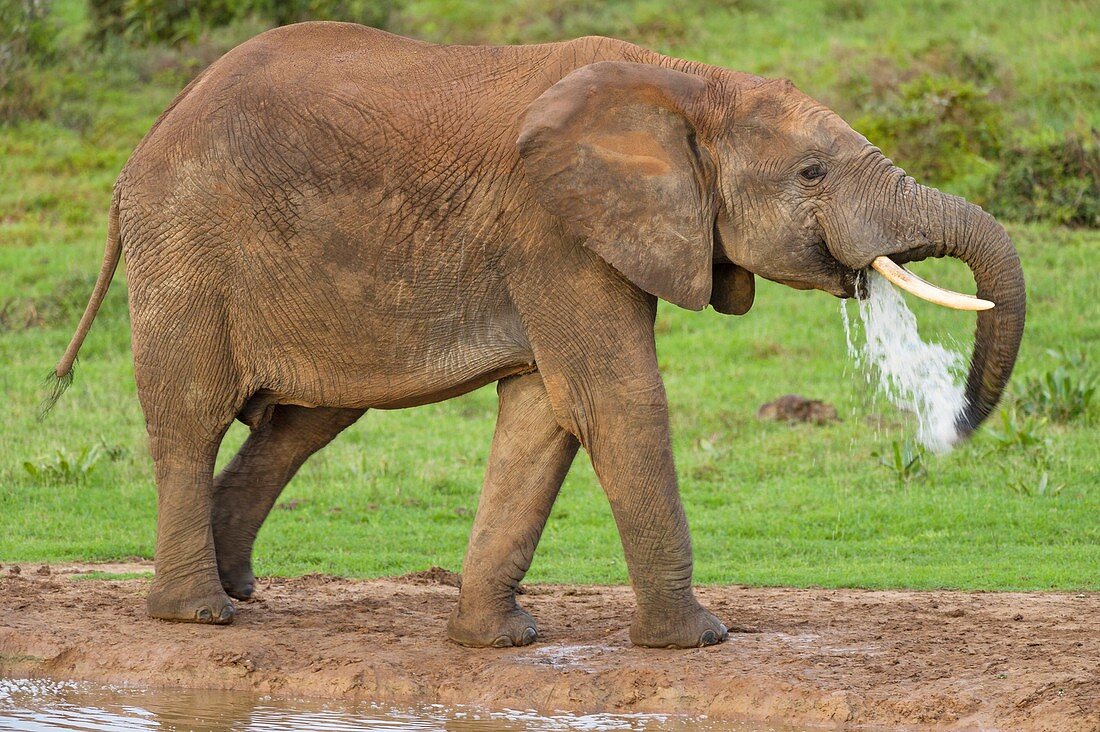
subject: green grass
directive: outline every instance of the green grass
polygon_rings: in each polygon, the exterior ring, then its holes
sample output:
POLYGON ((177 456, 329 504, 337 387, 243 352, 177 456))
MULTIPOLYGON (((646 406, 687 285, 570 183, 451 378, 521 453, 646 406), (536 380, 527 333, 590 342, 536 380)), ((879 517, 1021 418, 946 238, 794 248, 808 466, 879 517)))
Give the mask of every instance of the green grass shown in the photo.
MULTIPOLYGON (((913 432, 902 416, 869 389, 847 357, 837 300, 758 281, 757 305, 743 318, 687 312, 662 304, 657 345, 671 403, 676 458, 695 546, 699 582, 830 586, 1100 589, 1100 431, 1095 410, 1066 424, 1033 419, 1043 454, 1018 442, 996 440, 987 430, 948 456, 924 458, 925 474, 903 483, 876 457, 913 432), (799 393, 836 404, 843 421, 823 427, 764 424, 754 418, 756 407, 785 393, 799 393), (1036 490, 1044 472, 1056 490, 1036 490)), ((45 377, 61 354, 83 309, 101 259, 111 184, 130 150, 195 67, 192 57, 231 44, 238 27, 183 51, 109 49, 106 58, 80 54, 54 75, 60 101, 46 118, 0 128, 0 394, 6 405, 0 442, 0 562, 90 561, 152 556, 156 494, 131 369, 124 278, 120 272, 83 350, 75 384, 44 423, 36 419, 45 377), (31 475, 23 462, 50 464, 60 450, 74 456, 98 443, 106 449, 84 475, 31 475)), ((603 21, 626 24, 662 50, 739 68, 794 78, 805 91, 827 98, 849 65, 883 53, 905 64, 940 33, 963 35, 999 61, 1013 81, 1013 120, 1035 135, 1057 134, 1078 124, 1097 125, 1094 17, 1072 3, 1002 4, 1028 16, 1021 23, 987 2, 941 3, 889 16, 879 4, 853 2, 764 4, 747 0, 673 24, 642 1, 603 21)), ((458 570, 473 516, 495 416, 495 393, 488 387, 460 399, 413 410, 371 413, 306 465, 282 497, 300 501, 293 510, 274 510, 255 547, 258 573, 286 575, 320 571, 359 577, 403 573, 436 564, 458 570)), ((1029 318, 1015 383, 1058 367, 1048 349, 1084 351, 1093 370, 1100 359, 1100 288, 1094 275, 1100 232, 1010 223, 1029 281, 1029 318)), ((532 582, 625 582, 625 565, 609 508, 582 452, 561 492, 529 576, 532 582)), ((471 14, 466 5, 435 0, 405 3, 394 22, 446 37, 522 34, 529 28, 507 24, 507 3, 471 14)), ((912 302, 924 334, 970 347, 973 317, 912 302)), ((931 262, 915 269, 949 286, 973 287, 958 262, 931 262)), ((223 463, 246 434, 237 424, 226 440, 223 463)), ((78 2, 59 4, 73 23, 83 22, 78 2)))
POLYGON ((96 571, 83 573, 71 576, 74 581, 95 580, 117 581, 135 579, 150 579, 154 576, 152 572, 127 572, 117 573, 96 571))

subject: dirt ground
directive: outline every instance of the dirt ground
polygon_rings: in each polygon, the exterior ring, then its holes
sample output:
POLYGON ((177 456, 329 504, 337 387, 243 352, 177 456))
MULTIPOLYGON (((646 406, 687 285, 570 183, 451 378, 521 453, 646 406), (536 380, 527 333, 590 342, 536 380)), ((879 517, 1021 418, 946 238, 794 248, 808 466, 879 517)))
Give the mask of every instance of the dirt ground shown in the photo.
MULTIPOLYGON (((394 579, 359 581, 320 576, 260 581, 257 600, 240 605, 235 624, 225 627, 173 624, 147 618, 143 609, 147 580, 110 581, 73 578, 87 567, 0 569, 0 675, 49 677, 154 686, 241 689, 275 694, 404 703, 420 702, 583 712, 661 712, 827 726, 991 728, 1100 731, 1100 593, 987 593, 770 589, 737 587, 701 587, 700 598, 731 627, 730 641, 716 647, 686 651, 631 648, 626 629, 634 602, 624 587, 532 586, 520 600, 540 622, 540 642, 521 649, 479 650, 463 648, 445 640, 444 623, 457 595, 453 576, 440 570, 394 579)), ((99 571, 150 571, 150 566, 116 565, 99 571)))

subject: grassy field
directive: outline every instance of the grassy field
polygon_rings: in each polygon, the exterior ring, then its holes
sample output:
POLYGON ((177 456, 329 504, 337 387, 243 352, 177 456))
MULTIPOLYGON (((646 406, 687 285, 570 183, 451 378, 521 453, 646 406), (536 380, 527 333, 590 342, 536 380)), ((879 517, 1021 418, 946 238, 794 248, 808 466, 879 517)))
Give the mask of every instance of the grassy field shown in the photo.
MULTIPOLYGON (((945 457, 923 456, 908 479, 880 458, 913 435, 905 417, 875 395, 848 359, 836 299, 760 282, 755 308, 742 319, 661 306, 658 345, 672 409, 675 449, 701 582, 840 586, 1100 589, 1100 428, 1097 405, 1062 423, 1041 394, 1029 417, 1023 408, 1026 379, 1065 369, 1061 384, 1078 387, 1093 379, 1100 354, 1100 287, 1094 273, 1100 230, 1009 222, 1029 280, 1029 319, 1010 402, 975 439, 945 457), (761 423, 753 417, 757 406, 789 392, 836 404, 843 421, 823 427, 761 423), (1085 356, 1066 366, 1050 350, 1085 356)), ((65 347, 86 302, 101 258, 111 183, 129 152, 189 75, 261 24, 238 23, 181 48, 79 50, 85 14, 77 1, 56 4, 67 55, 35 83, 50 111, 0 125, 0 392, 7 406, 0 440, 0 563, 151 557, 155 493, 130 361, 125 279, 121 270, 81 354, 76 383, 45 422, 36 420, 44 379, 65 347)), ((437 39, 514 41, 599 31, 637 38, 668 52, 761 73, 789 76, 806 90, 880 127, 883 107, 842 101, 888 56, 899 69, 931 63, 928 48, 963 47, 993 61, 1000 96, 990 95, 1018 139, 1048 140, 1100 124, 1095 20, 1082 3, 934 2, 894 14, 861 2, 726 3, 701 15, 699 3, 684 3, 683 19, 651 2, 612 3, 606 14, 550 23, 515 2, 480 6, 438 0, 404 3, 391 19, 393 29, 437 39)), ((495 393, 488 387, 460 399, 414 410, 371 413, 303 468, 264 527, 256 547, 258 574, 332 573, 359 576, 401 573, 436 564, 458 570, 471 524, 495 416, 495 393)), ((532 581, 623 582, 626 577, 622 553, 606 501, 583 453, 566 481, 529 576, 532 581)), ((925 336, 969 348, 974 318, 911 302, 925 336)), ((965 270, 951 261, 916 266, 921 273, 963 290, 973 287, 965 270)), ((941 182, 964 193, 975 181, 949 169, 941 182)), ((223 463, 245 436, 238 424, 225 442, 223 463)))

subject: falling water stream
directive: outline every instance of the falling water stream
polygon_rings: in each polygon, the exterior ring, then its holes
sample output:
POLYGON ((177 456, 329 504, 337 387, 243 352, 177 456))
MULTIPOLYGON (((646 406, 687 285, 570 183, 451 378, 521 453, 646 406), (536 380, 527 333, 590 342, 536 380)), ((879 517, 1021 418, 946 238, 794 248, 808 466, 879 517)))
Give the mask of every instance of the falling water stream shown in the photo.
POLYGON ((876 272, 870 271, 867 282, 868 297, 857 302, 861 328, 854 326, 848 315, 846 301, 842 301, 841 310, 849 353, 871 384, 876 382, 889 401, 901 410, 912 413, 916 416, 918 441, 932 452, 942 453, 950 450, 956 438, 955 419, 966 404, 962 382, 965 366, 964 356, 939 344, 924 342, 918 333, 916 319, 905 303, 902 294, 876 272))

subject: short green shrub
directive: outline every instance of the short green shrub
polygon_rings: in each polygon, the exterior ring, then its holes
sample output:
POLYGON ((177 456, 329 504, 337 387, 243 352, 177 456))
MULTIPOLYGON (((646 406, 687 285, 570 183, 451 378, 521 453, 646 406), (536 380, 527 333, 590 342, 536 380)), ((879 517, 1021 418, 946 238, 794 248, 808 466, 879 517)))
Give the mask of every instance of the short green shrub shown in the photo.
POLYGON ((90 37, 101 47, 112 39, 121 38, 134 45, 145 46, 160 43, 176 44, 186 41, 196 41, 203 32, 222 27, 251 16, 262 17, 275 26, 311 20, 335 20, 361 23, 383 28, 401 0, 89 0, 91 21, 90 37))
POLYGON ((23 465, 26 472, 33 478, 52 483, 60 483, 75 482, 81 480, 91 473, 102 458, 106 456, 106 451, 102 445, 98 444, 84 448, 74 456, 62 449, 58 449, 54 454, 35 461, 24 461, 23 465))
POLYGON ((34 71, 36 67, 52 63, 57 57, 57 26, 51 14, 50 0, 0 0, 0 124, 44 118, 50 109, 49 98, 40 88, 39 80, 34 71))
POLYGON ((995 450, 1018 450, 1026 453, 1041 450, 1048 446, 1048 440, 1042 433, 1044 425, 1043 421, 1027 414, 1022 414, 1015 409, 1005 408, 1000 411, 999 425, 989 427, 985 430, 989 439, 993 441, 995 450))
POLYGON ((238 4, 247 8, 247 12, 272 20, 277 26, 310 20, 328 20, 354 22, 375 27, 386 27, 393 12, 400 7, 400 0, 235 0, 238 4))
POLYGON ((1047 352, 1058 362, 1055 367, 1039 374, 1025 377, 1016 398, 1016 405, 1026 414, 1041 416, 1058 423, 1067 423, 1088 415, 1096 393, 1096 378, 1089 371, 1084 354, 1076 354, 1054 351, 1047 352))
POLYGON ((1069 133, 1060 141, 1036 144, 1018 143, 1008 148, 1001 156, 1001 165, 985 205, 995 215, 1022 221, 1046 221, 1058 224, 1088 227, 1100 227, 1100 131, 1090 130, 1086 133, 1069 133))
POLYGON ((0 0, 0 64, 31 61, 37 63, 47 63, 54 59, 58 51, 56 41, 58 29, 51 13, 52 7, 52 0, 0 0))
POLYGON ((1028 140, 1015 133, 1008 111, 1015 87, 1001 64, 976 41, 965 44, 951 38, 930 43, 903 68, 889 58, 851 58, 846 61, 831 103, 859 130, 917 179, 968 197, 997 216, 1012 220, 1039 221, 1086 227, 1100 226, 1100 131, 1069 131, 1061 140, 1028 140))
POLYGON ((1013 477, 1008 486, 1016 493, 1030 497, 1057 496, 1064 487, 1063 483, 1054 482, 1054 476, 1060 472, 1053 441, 1047 434, 1049 419, 1024 412, 1017 404, 1002 408, 998 422, 984 430, 985 438, 994 444, 983 453, 987 457, 994 452, 999 453, 999 458, 1008 460, 1016 466, 1013 477))
POLYGON ((1010 136, 1003 103, 1012 96, 1012 84, 997 59, 975 43, 965 45, 952 38, 931 42, 903 66, 892 58, 863 56, 854 51, 845 61, 834 91, 825 99, 869 139, 917 179, 932 185, 949 185, 955 191, 975 198, 988 189, 997 169, 996 161, 1010 136))
POLYGON ((136 46, 162 42, 173 44, 197 38, 203 29, 224 26, 236 17, 236 4, 229 0, 89 0, 91 22, 90 37, 101 47, 111 40, 124 39, 136 46))
POLYGON ((942 183, 970 173, 974 167, 997 157, 1007 134, 1002 110, 990 99, 988 92, 971 82, 952 77, 925 73, 900 84, 883 97, 870 103, 856 120, 854 126, 893 157, 911 174, 919 179, 942 183))
POLYGON ((504 0, 496 5, 473 3, 449 3, 429 9, 412 2, 394 12, 390 19, 392 30, 437 42, 509 44, 550 42, 590 35, 603 35, 661 48, 688 38, 695 23, 709 12, 719 10, 730 13, 767 9, 767 4, 759 0, 723 0, 719 3, 706 0, 611 0, 601 3, 593 3, 586 0, 504 0))
POLYGON ((104 459, 110 462, 117 462, 128 457, 130 453, 129 449, 122 445, 111 445, 102 442, 83 447, 78 453, 72 454, 64 449, 56 449, 54 453, 35 460, 27 460, 23 462, 24 471, 34 479, 49 483, 67 483, 78 482, 89 476, 104 459))

